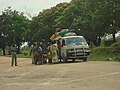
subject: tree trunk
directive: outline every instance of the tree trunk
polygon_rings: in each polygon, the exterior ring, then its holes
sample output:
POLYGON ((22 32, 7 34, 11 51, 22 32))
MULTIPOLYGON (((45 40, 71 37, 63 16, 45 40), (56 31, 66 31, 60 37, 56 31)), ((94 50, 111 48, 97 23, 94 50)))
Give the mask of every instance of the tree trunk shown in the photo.
POLYGON ((98 46, 98 39, 96 35, 93 41, 93 44, 96 46, 98 46))
POLYGON ((3 55, 6 55, 5 50, 5 48, 2 48, 3 52, 3 55))
POLYGON ((97 46, 100 46, 101 42, 101 37, 99 36, 97 44, 97 46))
POLYGON ((113 38, 113 43, 117 42, 116 41, 115 34, 112 34, 113 38))
POLYGON ((93 40, 95 41, 92 41, 95 46, 97 46, 97 40, 93 40))
POLYGON ((17 54, 18 54, 22 53, 20 51, 20 46, 18 46, 17 50, 17 54))

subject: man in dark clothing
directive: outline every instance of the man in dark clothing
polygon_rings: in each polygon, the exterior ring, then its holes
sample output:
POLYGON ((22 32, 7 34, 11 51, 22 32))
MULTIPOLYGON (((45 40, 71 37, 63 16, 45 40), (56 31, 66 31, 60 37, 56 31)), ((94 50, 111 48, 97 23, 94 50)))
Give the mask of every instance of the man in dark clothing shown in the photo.
POLYGON ((12 61, 11 66, 13 66, 14 65, 14 61, 15 62, 15 66, 17 66, 17 58, 16 54, 17 50, 14 44, 11 48, 12 57, 12 61))

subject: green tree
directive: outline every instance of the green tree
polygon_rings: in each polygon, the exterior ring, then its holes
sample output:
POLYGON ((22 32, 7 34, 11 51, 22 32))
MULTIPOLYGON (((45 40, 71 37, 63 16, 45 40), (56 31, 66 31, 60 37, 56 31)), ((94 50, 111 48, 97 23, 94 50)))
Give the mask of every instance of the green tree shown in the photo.
POLYGON ((25 34, 24 34, 26 30, 27 30, 29 26, 28 27, 29 20, 22 14, 24 13, 21 13, 15 10, 14 11, 10 8, 12 7, 9 7, 3 11, 2 14, 1 16, 0 14, 0 34, 1 38, 0 39, 2 43, 0 46, 4 51, 3 51, 4 53, 5 56, 5 52, 4 52, 6 50, 4 50, 6 46, 11 46, 12 44, 16 44, 18 49, 18 53, 20 53, 20 46, 24 40, 25 34))
POLYGON ((113 36, 113 41, 116 42, 115 35, 119 30, 120 32, 120 24, 119 26, 120 19, 119 14, 120 16, 120 1, 118 0, 106 0, 105 7, 103 11, 106 18, 105 19, 105 20, 107 24, 107 33, 114 35, 113 36))
POLYGON ((119 14, 120 10, 119 8, 120 6, 120 1, 118 0, 72 0, 70 6, 66 9, 64 11, 60 17, 56 20, 58 25, 62 26, 60 27, 72 28, 76 29, 77 34, 79 35, 83 35, 89 41, 93 41, 95 45, 100 45, 101 37, 103 37, 106 33, 113 34, 114 38, 113 38, 115 42, 115 34, 118 30, 119 32, 119 24, 118 22, 120 21, 119 17, 120 13, 119 14))
POLYGON ((0 49, 1 47, 3 51, 3 55, 5 55, 5 48, 7 45, 8 37, 11 29, 12 21, 12 17, 10 7, 8 7, 8 10, 7 8, 4 12, 3 11, 1 16, 0 14, 0 49))
POLYGON ((55 7, 51 7, 50 9, 43 10, 43 12, 40 12, 38 16, 37 17, 33 17, 32 21, 31 22, 30 27, 31 31, 30 31, 33 35, 31 38, 32 41, 39 41, 44 38, 47 42, 48 41, 50 40, 50 36, 55 32, 55 28, 60 26, 56 26, 56 22, 55 20, 60 16, 64 9, 68 7, 69 4, 67 3, 59 3, 61 4, 57 4, 55 7))
POLYGON ((13 14, 12 19, 12 30, 14 37, 13 38, 15 39, 13 39, 15 42, 18 48, 18 53, 20 53, 20 46, 21 46, 24 41, 25 43, 25 33, 27 29, 28 31, 29 26, 29 22, 28 18, 25 17, 23 13, 19 13, 18 11, 13 11, 12 16, 13 14))

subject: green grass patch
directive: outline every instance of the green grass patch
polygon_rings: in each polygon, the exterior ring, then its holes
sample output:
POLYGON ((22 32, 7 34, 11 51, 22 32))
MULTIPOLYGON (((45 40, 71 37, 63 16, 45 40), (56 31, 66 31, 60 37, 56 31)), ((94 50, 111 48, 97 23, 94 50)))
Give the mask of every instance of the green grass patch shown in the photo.
POLYGON ((89 57, 88 56, 88 60, 97 61, 120 61, 120 43, 116 43, 114 44, 109 47, 105 47, 103 46, 97 47, 91 50, 91 53, 89 57))
POLYGON ((114 54, 110 53, 108 54, 104 52, 102 53, 97 54, 99 53, 91 53, 89 57, 88 58, 89 61, 119 61, 120 57, 120 54, 114 54))
POLYGON ((17 55, 18 58, 30 58, 30 51, 23 51, 22 53, 17 55))

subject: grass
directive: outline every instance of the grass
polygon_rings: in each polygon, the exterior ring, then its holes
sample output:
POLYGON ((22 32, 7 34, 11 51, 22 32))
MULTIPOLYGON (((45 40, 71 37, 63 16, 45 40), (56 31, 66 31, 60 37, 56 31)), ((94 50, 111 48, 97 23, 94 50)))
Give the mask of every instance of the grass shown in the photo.
POLYGON ((28 51, 23 51, 21 54, 17 54, 17 57, 20 58, 30 58, 30 52, 28 51))
POLYGON ((30 58, 30 56, 28 55, 21 54, 17 54, 17 57, 20 58, 30 58))
POLYGON ((88 58, 89 61, 119 61, 120 57, 120 54, 111 54, 113 53, 109 54, 111 53, 108 54, 104 52, 104 53, 99 54, 95 53, 91 53, 89 57, 88 58))
POLYGON ((91 51, 91 53, 89 57, 88 56, 88 60, 97 61, 120 61, 120 42, 116 42, 118 43, 115 43, 112 45, 108 47, 101 46, 93 48, 91 51))

